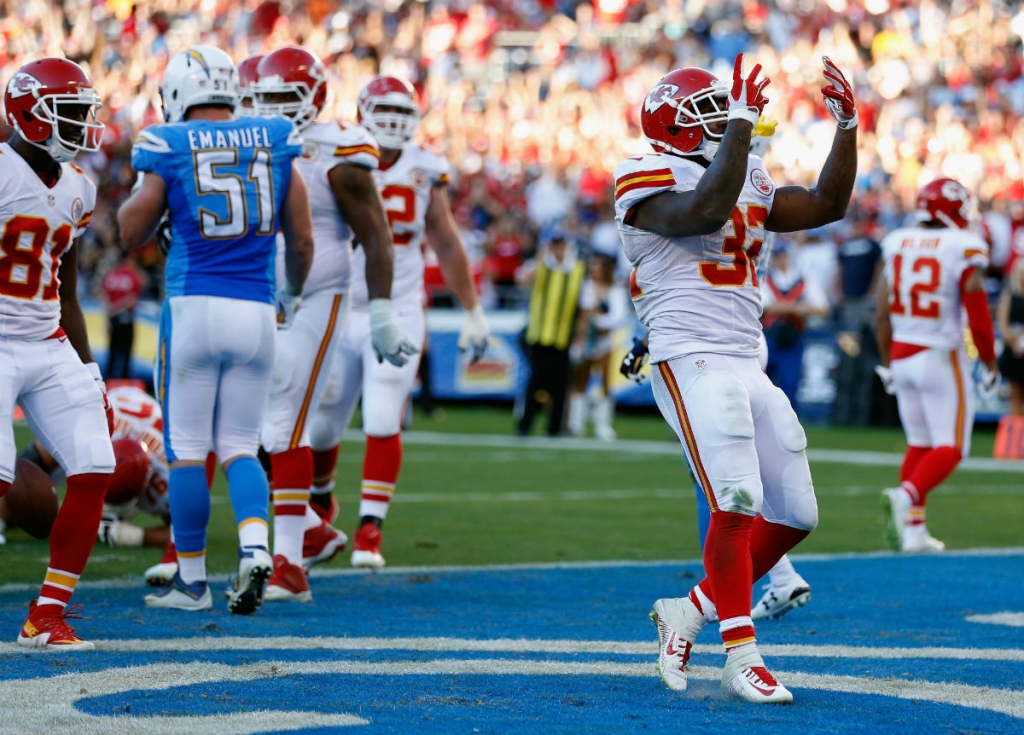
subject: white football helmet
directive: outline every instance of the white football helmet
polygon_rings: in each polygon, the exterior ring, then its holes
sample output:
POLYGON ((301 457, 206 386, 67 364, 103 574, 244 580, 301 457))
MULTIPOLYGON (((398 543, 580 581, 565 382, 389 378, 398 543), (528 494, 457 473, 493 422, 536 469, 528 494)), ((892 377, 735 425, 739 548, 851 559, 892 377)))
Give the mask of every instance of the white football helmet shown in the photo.
POLYGON ((237 70, 233 61, 223 50, 208 45, 195 45, 177 53, 170 59, 165 70, 163 83, 160 89, 165 120, 170 123, 181 122, 190 107, 207 104, 225 105, 235 109, 239 100, 239 87, 237 70))

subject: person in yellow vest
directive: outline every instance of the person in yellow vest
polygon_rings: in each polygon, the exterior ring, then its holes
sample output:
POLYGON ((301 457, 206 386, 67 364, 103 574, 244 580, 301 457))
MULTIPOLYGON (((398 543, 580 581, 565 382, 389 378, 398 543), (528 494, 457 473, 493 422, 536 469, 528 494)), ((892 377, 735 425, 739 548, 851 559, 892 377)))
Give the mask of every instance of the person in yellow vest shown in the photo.
POLYGON ((826 295, 814 281, 805 277, 790 253, 788 244, 779 239, 772 250, 770 264, 760 289, 763 309, 762 323, 768 348, 768 362, 765 371, 773 383, 783 390, 792 405, 797 406, 797 391, 802 371, 806 319, 812 316, 829 317, 830 306, 826 295))
POLYGON ((550 407, 548 434, 555 437, 561 433, 571 366, 570 353, 582 351, 582 341, 577 318, 580 295, 586 273, 586 265, 563 229, 554 227, 543 238, 544 246, 532 264, 524 265, 517 277, 520 286, 532 286, 528 322, 524 340, 530 367, 530 375, 526 391, 517 404, 518 434, 524 436, 529 434, 538 409, 546 402, 550 407))

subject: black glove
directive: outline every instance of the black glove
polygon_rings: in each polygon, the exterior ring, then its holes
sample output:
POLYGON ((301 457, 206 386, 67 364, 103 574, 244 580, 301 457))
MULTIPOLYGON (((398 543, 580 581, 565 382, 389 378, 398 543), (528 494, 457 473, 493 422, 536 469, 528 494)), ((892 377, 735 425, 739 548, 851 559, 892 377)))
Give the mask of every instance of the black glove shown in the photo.
POLYGON ((643 367, 647 360, 649 353, 649 349, 645 340, 638 338, 634 338, 632 348, 624 357, 620 366, 620 373, 624 376, 632 380, 639 385, 646 381, 646 376, 641 373, 643 367))
POLYGON ((159 223, 156 232, 156 242, 161 253, 166 256, 170 248, 172 235, 171 225, 169 215, 165 214, 159 223))

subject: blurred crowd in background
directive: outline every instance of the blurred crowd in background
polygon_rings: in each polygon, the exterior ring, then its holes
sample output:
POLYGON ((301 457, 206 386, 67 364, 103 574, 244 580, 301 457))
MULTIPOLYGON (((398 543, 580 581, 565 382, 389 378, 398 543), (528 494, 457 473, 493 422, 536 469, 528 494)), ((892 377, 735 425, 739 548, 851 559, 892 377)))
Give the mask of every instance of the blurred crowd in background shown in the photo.
MULTIPOLYGON (((650 150, 639 129, 639 105, 651 85, 673 67, 700 66, 727 77, 736 53, 745 50, 771 80, 766 117, 780 121, 765 158, 776 182, 810 184, 829 148, 835 125, 821 103, 821 57, 827 54, 855 82, 860 121, 859 179, 848 218, 834 227, 786 239, 789 261, 820 286, 841 330, 856 334, 865 324, 878 261, 877 241, 908 216, 920 181, 942 175, 958 179, 976 194, 979 225, 992 246, 993 292, 1024 246, 1024 75, 1021 50, 1024 15, 1020 2, 864 0, 591 0, 430 0, 0 0, 0 84, 27 60, 42 55, 65 55, 88 68, 105 103, 100 115, 108 127, 104 150, 80 161, 100 185, 99 201, 82 255, 83 290, 99 290, 103 272, 120 260, 114 213, 133 183, 128 154, 137 130, 161 119, 158 88, 168 56, 195 42, 225 47, 238 60, 291 42, 318 53, 329 69, 331 93, 326 116, 355 119, 355 98, 363 85, 378 72, 406 77, 418 88, 424 113, 418 136, 452 161, 454 206, 488 308, 524 308, 530 294, 516 283, 516 273, 535 255, 548 227, 566 231, 580 254, 620 255, 611 203, 611 173, 623 158, 650 150)), ((136 255, 152 276, 149 295, 159 297, 159 256, 154 248, 136 255)))

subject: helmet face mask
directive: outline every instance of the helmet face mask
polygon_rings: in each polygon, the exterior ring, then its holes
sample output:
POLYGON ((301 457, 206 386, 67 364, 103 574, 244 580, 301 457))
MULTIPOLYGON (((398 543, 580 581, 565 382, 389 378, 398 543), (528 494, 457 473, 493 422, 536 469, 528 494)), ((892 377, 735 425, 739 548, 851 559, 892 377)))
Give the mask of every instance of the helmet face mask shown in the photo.
POLYGON ((409 83, 395 77, 377 77, 365 86, 359 96, 357 104, 359 124, 366 128, 382 148, 398 150, 414 137, 420 121, 420 113, 414 90, 409 83))
POLYGON ((695 68, 686 68, 673 71, 661 79, 649 92, 645 99, 641 112, 641 126, 648 141, 657 151, 685 157, 701 156, 709 161, 713 160, 723 135, 728 116, 727 102, 728 88, 708 71, 695 68))
POLYGON ((101 105, 100 97, 92 87, 91 80, 81 67, 65 59, 45 58, 27 64, 12 76, 5 93, 5 105, 8 121, 24 141, 45 151, 57 162, 71 161, 80 152, 94 152, 100 148, 105 127, 96 117, 96 112, 101 105))
POLYGON ((211 46, 196 45, 179 52, 168 62, 160 90, 165 120, 170 123, 182 122, 190 108, 201 105, 222 105, 234 110, 239 103, 239 87, 237 70, 231 58, 222 50, 211 46))
POLYGON ((311 52, 296 46, 286 46, 262 57, 256 68, 256 78, 249 89, 253 96, 253 108, 255 113, 262 117, 282 116, 291 119, 299 130, 303 130, 313 123, 325 105, 327 93, 327 76, 322 62, 311 52))

